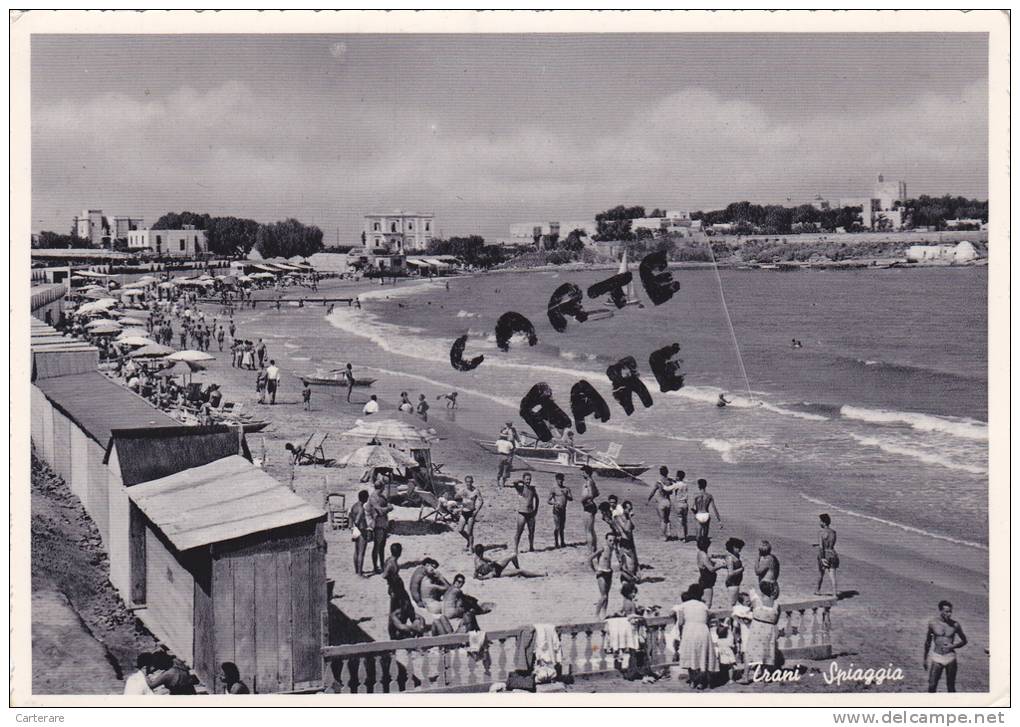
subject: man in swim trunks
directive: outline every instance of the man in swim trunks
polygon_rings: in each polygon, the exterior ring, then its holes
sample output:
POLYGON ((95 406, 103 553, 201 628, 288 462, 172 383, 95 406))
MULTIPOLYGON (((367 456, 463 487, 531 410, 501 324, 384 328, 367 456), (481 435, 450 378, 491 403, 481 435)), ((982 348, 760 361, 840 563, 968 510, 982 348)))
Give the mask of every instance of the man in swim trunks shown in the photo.
POLYGON ((496 561, 486 558, 484 554, 484 546, 480 544, 474 547, 474 577, 479 580, 491 578, 499 578, 508 565, 513 564, 516 569, 520 570, 518 556, 516 553, 500 561, 496 561))
POLYGON ((390 545, 390 556, 385 560, 382 571, 383 578, 387 584, 388 589, 388 593, 391 597, 399 590, 406 590, 400 577, 399 572, 400 568, 399 563, 399 558, 402 553, 402 547, 400 543, 394 543, 390 545))
POLYGON ((686 473, 682 470, 677 470, 674 481, 673 500, 673 509, 679 517, 683 532, 683 542, 687 542, 689 534, 688 529, 688 516, 689 510, 688 485, 685 479, 686 473))
POLYGON ((632 518, 633 504, 629 501, 625 501, 622 505, 622 513, 615 518, 619 534, 619 551, 621 570, 621 578, 636 581, 639 577, 639 564, 634 537, 635 524, 632 518))
POLYGON ((595 516, 598 511, 596 500, 599 495, 599 491, 591 468, 585 465, 581 469, 584 479, 584 483, 582 488, 581 503, 583 511, 583 523, 590 554, 594 553, 598 546, 595 530, 595 516))
POLYGON ((373 546, 371 555, 374 573, 381 573, 385 558, 385 548, 388 535, 388 515, 393 509, 384 493, 385 483, 384 479, 379 479, 373 483, 374 492, 369 497, 367 509, 373 534, 373 546))
POLYGON ((943 670, 946 675, 947 692, 955 692, 957 667, 956 650, 965 646, 968 642, 961 625, 952 618, 953 606, 949 601, 943 600, 938 603, 939 614, 929 621, 925 640, 923 665, 929 671, 928 692, 932 693, 936 692, 943 670))
POLYGON ((706 479, 697 480, 698 492, 694 499, 694 514, 699 526, 698 537, 709 537, 709 532, 711 519, 710 510, 714 511, 716 519, 719 521, 719 526, 723 528, 723 523, 712 494, 707 492, 708 483, 706 479))
POLYGON ((427 608, 423 595, 423 585, 426 580, 439 586, 448 587, 450 584, 438 574, 438 562, 432 558, 426 557, 418 567, 414 570, 408 584, 408 589, 410 597, 416 606, 423 609, 427 608))
POLYGON ((670 494, 674 491, 674 486, 668 475, 668 468, 664 465, 659 468, 660 477, 653 485, 647 501, 650 502, 655 499, 664 541, 672 540, 672 529, 670 520, 671 510, 670 494))
POLYGON ((468 475, 464 479, 464 485, 463 489, 458 490, 455 497, 459 504, 459 509, 462 520, 461 526, 458 531, 466 540, 466 551, 471 552, 474 548, 474 529, 478 513, 484 503, 480 490, 474 486, 473 476, 468 475))
POLYGON ((567 503, 573 500, 572 491, 564 485, 564 473, 555 473, 555 484, 547 502, 552 506, 554 525, 554 548, 565 547, 565 531, 567 503))
POLYGON ((538 505, 538 496, 532 481, 531 473, 525 473, 520 481, 515 482, 513 486, 517 491, 519 500, 517 507, 518 516, 514 548, 515 555, 519 552, 519 541, 526 527, 528 531, 529 550, 534 551, 534 536, 538 505))
POLYGON ((447 591, 452 587, 439 573, 436 566, 425 568, 424 577, 418 585, 418 591, 426 613, 426 621, 431 623, 433 636, 452 633, 453 629, 449 622, 443 615, 443 599, 447 591))
POLYGON ((444 595, 442 604, 443 608, 442 614, 445 619, 460 618, 461 622, 457 632, 467 632, 480 630, 476 617, 482 610, 477 600, 463 593, 465 578, 462 574, 457 574, 451 586, 444 595))
POLYGON ((605 546, 592 554, 589 561, 591 567, 595 575, 600 596, 596 604, 596 612, 598 620, 604 620, 608 606, 609 594, 611 589, 613 572, 612 565, 613 557, 615 553, 619 563, 617 539, 616 534, 611 531, 605 534, 605 546))

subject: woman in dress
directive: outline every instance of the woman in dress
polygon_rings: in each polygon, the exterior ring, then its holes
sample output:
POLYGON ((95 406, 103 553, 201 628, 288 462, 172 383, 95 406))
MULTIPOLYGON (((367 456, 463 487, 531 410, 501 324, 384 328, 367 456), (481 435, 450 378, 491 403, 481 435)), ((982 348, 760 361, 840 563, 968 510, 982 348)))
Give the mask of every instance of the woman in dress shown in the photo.
POLYGON ((726 543, 727 554, 725 559, 727 571, 725 583, 729 597, 729 603, 731 607, 737 604, 740 587, 743 576, 743 565, 740 555, 745 542, 738 538, 729 538, 726 543))
POLYGON ((741 682, 745 684, 750 683, 755 672, 767 670, 777 664, 777 645, 779 610, 775 604, 778 587, 773 581, 763 581, 760 585, 760 595, 754 591, 750 592, 752 607, 752 620, 747 639, 744 645, 745 669, 741 682))
POLYGON ((821 588, 827 573, 832 587, 832 595, 838 597, 837 578, 836 571, 839 566, 839 557, 835 549, 836 539, 836 532, 831 527, 831 517, 826 513, 819 515, 820 529, 818 548, 818 559, 819 577, 815 595, 822 595, 821 588))
POLYGON ((702 536, 697 539, 697 563, 699 571, 699 579, 698 584, 703 592, 703 600, 708 609, 712 607, 714 588, 717 578, 717 571, 727 567, 726 561, 719 561, 722 556, 712 556, 707 552, 711 542, 709 538, 702 536))
POLYGON ((712 673, 719 670, 718 657, 711 639, 708 626, 709 614, 708 606, 702 601, 703 589, 699 584, 691 584, 684 595, 676 618, 682 629, 678 659, 680 667, 688 669, 688 680, 694 689, 703 690, 708 687, 712 673))
POLYGON ((769 582, 773 584, 775 588, 775 592, 772 598, 777 599, 779 595, 779 586, 778 581, 780 570, 780 564, 778 558, 772 554, 772 547, 769 541, 763 539, 759 545, 759 553, 755 569, 756 574, 759 580, 759 591, 764 583, 769 582))

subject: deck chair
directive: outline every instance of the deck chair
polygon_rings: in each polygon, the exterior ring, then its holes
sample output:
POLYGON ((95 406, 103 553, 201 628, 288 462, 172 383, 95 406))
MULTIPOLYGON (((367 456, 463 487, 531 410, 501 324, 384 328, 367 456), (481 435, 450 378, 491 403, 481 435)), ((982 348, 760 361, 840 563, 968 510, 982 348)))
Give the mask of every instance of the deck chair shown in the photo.
POLYGON ((421 501, 418 517, 419 522, 431 519, 438 523, 451 523, 456 522, 458 515, 442 507, 437 496, 430 492, 423 490, 415 490, 415 493, 421 501))
POLYGON ((326 495, 324 508, 327 512, 330 525, 333 530, 342 529, 347 529, 350 525, 350 517, 346 505, 346 495, 343 493, 330 493, 326 495))
POLYGON ((328 432, 320 435, 314 431, 303 445, 297 446, 290 444, 288 447, 292 454, 292 463, 299 465, 318 465, 329 466, 335 463, 335 459, 326 457, 324 452, 323 445, 328 436, 328 432))
POLYGON ((596 452, 593 457, 615 464, 622 450, 622 444, 615 442, 610 442, 605 452, 596 452))

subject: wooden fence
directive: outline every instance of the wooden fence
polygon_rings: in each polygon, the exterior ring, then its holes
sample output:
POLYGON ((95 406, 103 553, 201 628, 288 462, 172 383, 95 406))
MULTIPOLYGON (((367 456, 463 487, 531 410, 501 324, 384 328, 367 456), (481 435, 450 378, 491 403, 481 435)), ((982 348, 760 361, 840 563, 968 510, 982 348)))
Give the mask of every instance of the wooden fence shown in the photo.
MULTIPOLYGON (((488 631, 487 659, 468 654, 469 636, 464 634, 322 647, 323 685, 339 693, 380 693, 446 691, 458 692, 485 691, 495 682, 503 682, 514 669, 518 638, 523 631, 519 629, 488 631)), ((780 605, 778 649, 785 659, 826 659, 832 654, 830 611, 835 599, 816 599, 780 605)), ((565 668, 575 675, 591 675, 615 671, 614 657, 604 647, 606 637, 603 621, 557 626, 565 668)), ((672 661, 672 651, 667 643, 666 630, 673 621, 672 615, 647 618, 647 647, 652 667, 663 667, 672 661)), ((711 615, 721 618, 729 615, 729 609, 714 609, 711 615)))

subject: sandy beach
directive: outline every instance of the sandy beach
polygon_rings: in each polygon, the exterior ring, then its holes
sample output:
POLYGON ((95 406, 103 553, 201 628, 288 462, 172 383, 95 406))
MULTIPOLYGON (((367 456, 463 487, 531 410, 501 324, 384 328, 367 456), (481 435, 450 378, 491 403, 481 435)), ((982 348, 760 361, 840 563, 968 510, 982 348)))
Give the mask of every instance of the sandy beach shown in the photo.
MULTIPOLYGON (((328 457, 338 458, 355 448, 338 435, 354 425, 370 392, 380 396, 380 417, 419 419, 396 412, 399 392, 426 393, 432 407, 428 423, 441 438, 433 446, 433 460, 459 480, 470 473, 481 487, 486 504, 479 517, 475 538, 499 557, 513 542, 515 493, 495 487, 495 459, 470 440, 493 437, 505 419, 521 420, 515 411, 463 392, 456 412, 445 410, 435 397, 456 387, 442 388, 454 376, 438 381, 416 374, 412 365, 396 360, 386 373, 373 369, 376 384, 370 389, 356 389, 351 403, 316 386, 310 412, 303 411, 298 374, 354 362, 355 371, 377 344, 339 329, 327 320, 325 307, 310 301, 305 307, 262 305, 235 313, 239 338, 263 339, 285 374, 275 406, 257 404, 253 372, 231 368, 229 353, 218 354, 203 379, 221 383, 226 398, 271 421, 269 428, 248 437, 254 455, 267 455, 266 470, 311 502, 322 505, 326 492, 346 492, 348 505, 355 501, 362 472, 333 467, 291 466, 284 444, 305 441, 312 432, 330 432, 324 448, 328 457)), ((834 659, 842 667, 901 668, 905 679, 868 688, 880 691, 923 691, 927 679, 921 661, 926 625, 940 599, 950 599, 971 643, 960 653, 960 691, 985 691, 988 687, 988 551, 932 538, 868 518, 842 517, 833 524, 839 533, 840 587, 844 597, 832 612, 834 659)), ((744 564, 752 567, 756 542, 767 537, 782 563, 782 598, 786 602, 812 598, 817 576, 814 548, 819 505, 788 494, 759 479, 751 468, 707 459, 705 453, 682 442, 659 440, 651 433, 641 443, 627 442, 638 452, 659 452, 662 463, 709 475, 723 517, 724 529, 714 528, 712 552, 720 552, 727 536, 745 539, 744 564)), ((510 578, 481 582, 469 577, 466 592, 497 605, 480 623, 489 630, 536 622, 566 623, 593 620, 597 590, 587 563, 578 504, 568 512, 566 549, 552 550, 551 513, 545 503, 553 473, 535 470, 540 500, 535 553, 521 553, 522 568, 548 576, 534 579, 510 578)), ((615 493, 634 502, 638 549, 643 567, 639 602, 669 607, 697 576, 694 543, 663 542, 646 487, 639 483, 602 479, 602 496, 615 493)), ((328 531, 327 576, 336 581, 334 604, 348 620, 344 641, 386 639, 386 587, 380 577, 355 578, 348 530, 328 531)), ((460 534, 418 524, 418 508, 397 508, 389 542, 403 543, 403 577, 425 556, 437 558, 446 577, 473 571, 460 534)), ((402 290, 409 282, 383 288, 376 282, 326 281, 311 298, 358 294, 368 307, 372 296, 402 290)), ((813 685, 755 685, 749 689, 838 689, 817 682, 813 685)), ((580 475, 569 471, 566 483, 579 495, 580 475)), ((610 610, 620 604, 619 589, 613 588, 610 610)), ((216 315, 218 306, 208 305, 206 315, 216 315)), ((345 308, 337 308, 333 317, 345 315, 345 308)))

